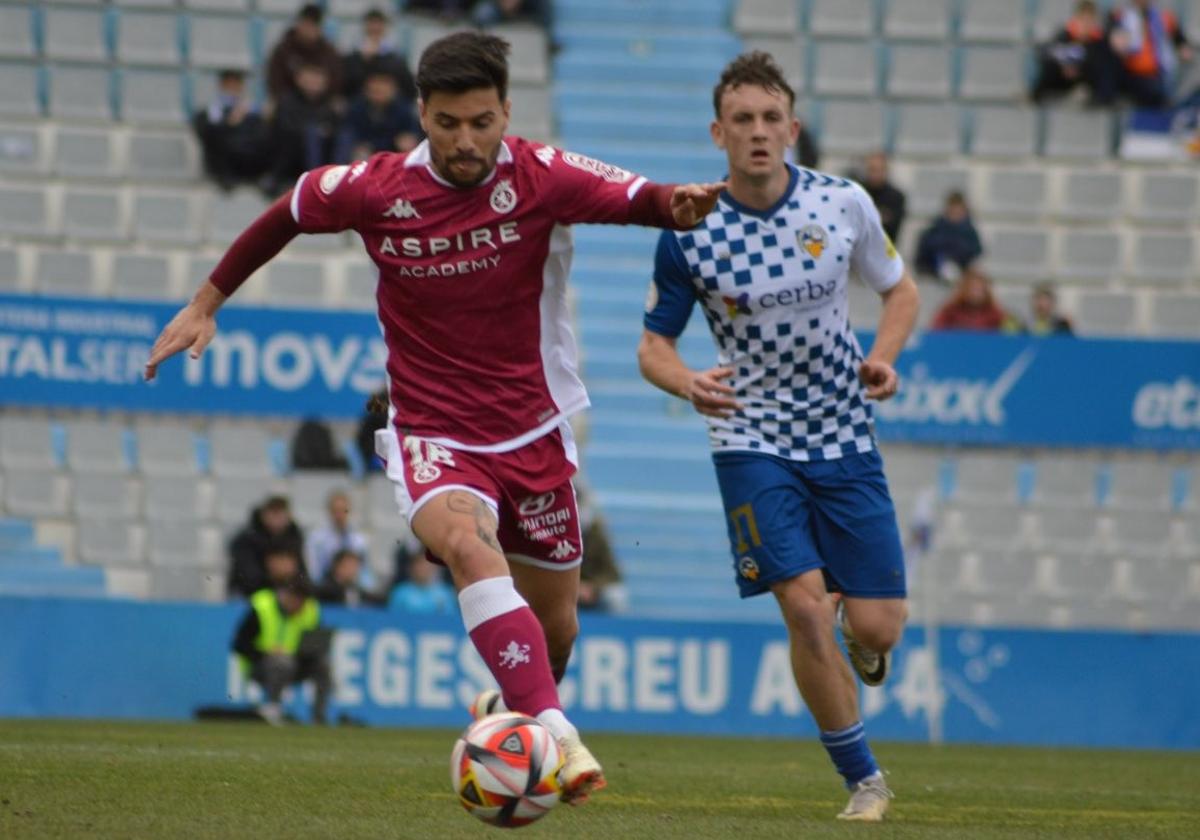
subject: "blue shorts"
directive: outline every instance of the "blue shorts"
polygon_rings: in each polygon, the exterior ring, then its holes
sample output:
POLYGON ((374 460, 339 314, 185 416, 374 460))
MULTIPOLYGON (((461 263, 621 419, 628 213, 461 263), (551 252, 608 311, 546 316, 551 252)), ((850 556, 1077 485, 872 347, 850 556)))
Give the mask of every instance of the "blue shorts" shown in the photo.
POLYGON ((894 509, 877 450, 824 461, 800 462, 761 453, 739 452, 715 453, 713 459, 726 513, 735 575, 743 598, 767 592, 771 584, 790 579, 815 568, 823 570, 828 590, 863 598, 905 598, 906 592, 904 557, 894 509))

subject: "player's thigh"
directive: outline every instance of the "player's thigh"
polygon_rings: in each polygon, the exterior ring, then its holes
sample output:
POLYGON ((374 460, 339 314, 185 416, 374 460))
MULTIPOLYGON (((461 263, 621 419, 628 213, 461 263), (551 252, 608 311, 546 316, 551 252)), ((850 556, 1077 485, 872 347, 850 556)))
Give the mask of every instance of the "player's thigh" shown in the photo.
POLYGON ((886 599, 902 599, 907 596, 903 549, 893 504, 882 469, 882 460, 877 451, 868 452, 810 465, 806 481, 812 495, 814 537, 829 575, 839 590, 849 598, 886 599))
POLYGON ((478 491, 464 488, 451 487, 431 495, 410 519, 413 532, 426 548, 431 559, 448 566, 458 589, 483 579, 507 575, 508 567, 496 537, 497 517, 492 501, 478 491))
POLYGON ((770 456, 748 453, 722 453, 713 458, 723 503, 735 577, 742 598, 769 592, 773 584, 791 579, 822 566, 822 561, 812 538, 810 505, 805 488, 793 473, 790 465, 770 456))

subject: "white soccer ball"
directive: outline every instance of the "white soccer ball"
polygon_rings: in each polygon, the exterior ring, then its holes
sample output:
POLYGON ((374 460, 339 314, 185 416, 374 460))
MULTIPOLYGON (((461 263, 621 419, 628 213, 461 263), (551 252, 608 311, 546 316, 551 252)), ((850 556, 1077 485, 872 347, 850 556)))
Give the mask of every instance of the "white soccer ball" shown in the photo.
POLYGON ((482 822, 501 827, 519 827, 533 822, 546 814, 559 800, 560 792, 558 773, 563 761, 557 742, 548 730, 535 719, 519 713, 506 712, 485 717, 472 723, 455 743, 451 759, 451 780, 454 791, 463 807, 482 822))

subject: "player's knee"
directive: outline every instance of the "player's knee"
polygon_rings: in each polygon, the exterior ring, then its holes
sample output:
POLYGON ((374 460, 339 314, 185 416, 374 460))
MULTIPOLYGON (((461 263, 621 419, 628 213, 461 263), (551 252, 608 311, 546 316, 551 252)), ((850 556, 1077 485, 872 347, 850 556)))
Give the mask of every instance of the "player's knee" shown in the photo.
POLYGON ((481 551, 485 547, 478 535, 472 528, 462 527, 454 527, 446 535, 443 547, 435 550, 436 554, 453 569, 467 571, 476 565, 481 551))
POLYGON ((819 598, 797 586, 782 593, 779 598, 785 621, 792 635, 800 640, 814 644, 819 643, 831 633, 834 620, 834 608, 827 598, 819 598))
POLYGON ((878 653, 886 653, 898 644, 903 631, 903 623, 888 619, 876 619, 865 623, 861 628, 856 624, 853 628, 855 639, 869 649, 878 653))

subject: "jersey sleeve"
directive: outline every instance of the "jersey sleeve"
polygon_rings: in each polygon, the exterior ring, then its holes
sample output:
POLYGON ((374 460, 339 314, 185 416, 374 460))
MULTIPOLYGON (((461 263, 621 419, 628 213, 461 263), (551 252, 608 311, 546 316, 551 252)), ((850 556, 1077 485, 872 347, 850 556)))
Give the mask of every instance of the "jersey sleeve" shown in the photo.
POLYGON ((561 151, 544 147, 538 154, 543 163, 548 158, 549 162, 546 166, 544 196, 550 211, 557 221, 564 224, 583 223, 626 223, 630 221, 631 209, 638 194, 647 184, 647 179, 616 166, 570 151, 561 151), (550 149, 555 153, 552 157, 544 149, 550 149))
POLYGON ((851 257, 851 266, 868 286, 881 294, 889 290, 899 282, 904 272, 904 263, 891 240, 883 229, 879 213, 869 195, 857 184, 852 189, 851 210, 857 217, 858 234, 851 257))
POLYGON ((291 213, 303 233, 333 233, 356 228, 363 216, 363 206, 367 193, 369 181, 364 160, 352 165, 335 165, 316 168, 301 175, 292 192, 291 213))
POLYGON ((648 331, 671 338, 680 336, 686 327, 696 300, 696 292, 691 275, 675 234, 671 231, 664 231, 660 237, 656 251, 654 272, 647 299, 644 326, 648 331))

